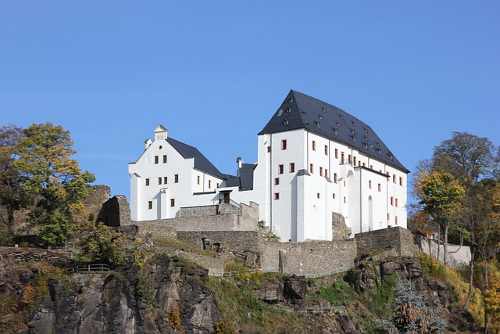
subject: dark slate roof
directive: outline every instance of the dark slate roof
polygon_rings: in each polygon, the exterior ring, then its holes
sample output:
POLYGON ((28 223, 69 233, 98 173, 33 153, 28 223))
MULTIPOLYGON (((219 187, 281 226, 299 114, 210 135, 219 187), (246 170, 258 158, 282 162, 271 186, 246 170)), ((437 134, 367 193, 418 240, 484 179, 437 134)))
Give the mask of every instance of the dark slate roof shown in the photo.
POLYGON ((382 161, 407 173, 409 172, 398 160, 372 129, 372 128, 360 120, 339 108, 315 98, 299 92, 291 90, 278 110, 264 128, 259 134, 275 133, 299 129, 305 129, 309 131, 355 148, 361 152, 382 161))
POLYGON ((239 187, 240 185, 240 181, 239 177, 228 174, 223 174, 224 176, 225 181, 224 186, 227 187, 239 187))
POLYGON ((241 168, 238 169, 238 173, 240 180, 240 190, 244 191, 245 190, 252 190, 253 188, 254 171, 257 165, 253 164, 243 163, 241 168))
POLYGON ((185 158, 194 158, 194 168, 212 175, 217 177, 223 179, 225 178, 223 174, 196 148, 176 140, 170 137, 165 140, 185 158))

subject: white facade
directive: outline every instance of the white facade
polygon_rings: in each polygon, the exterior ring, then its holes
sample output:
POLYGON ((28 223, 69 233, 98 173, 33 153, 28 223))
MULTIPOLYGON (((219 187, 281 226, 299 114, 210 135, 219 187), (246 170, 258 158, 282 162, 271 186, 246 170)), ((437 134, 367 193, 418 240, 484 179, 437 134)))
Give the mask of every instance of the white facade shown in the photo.
MULTIPOLYGON (((175 217, 180 207, 217 204, 225 195, 239 203, 248 203, 252 201, 259 204, 260 219, 284 241, 298 242, 308 240, 332 240, 332 213, 338 213, 344 216, 347 227, 352 228, 352 234, 396 226, 407 227, 407 170, 398 163, 391 164, 369 152, 365 152, 333 136, 329 137, 305 127, 282 131, 262 133, 258 135, 258 159, 253 174, 253 189, 241 191, 238 185, 233 186, 218 172, 208 173, 195 167, 195 157, 187 159, 169 144, 166 130, 160 126, 155 131, 155 141, 146 143, 147 148, 137 162, 129 164, 129 172, 131 176, 131 217, 137 221, 175 217), (178 175, 176 183, 174 175, 178 175)), ((289 124, 285 118, 282 122, 282 109, 270 120, 277 119, 284 124, 289 124)), ((298 98, 308 97, 292 91, 298 98)))

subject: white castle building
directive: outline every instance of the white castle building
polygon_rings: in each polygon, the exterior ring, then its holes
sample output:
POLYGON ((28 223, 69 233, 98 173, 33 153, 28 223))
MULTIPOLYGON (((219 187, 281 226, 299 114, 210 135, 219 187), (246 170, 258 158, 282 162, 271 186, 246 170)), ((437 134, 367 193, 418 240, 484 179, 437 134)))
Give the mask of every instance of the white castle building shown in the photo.
POLYGON ((342 215, 348 228, 352 229, 352 234, 396 226, 407 227, 407 176, 409 172, 397 159, 372 129, 357 118, 334 106, 296 91, 291 90, 272 118, 258 135, 258 162, 253 164, 246 164, 238 157, 238 171, 236 176, 221 173, 212 163, 195 148, 169 137, 166 129, 160 125, 154 131, 154 141, 147 139, 145 150, 136 162, 128 164, 131 178, 131 193, 130 200, 132 220, 140 221, 175 218, 180 208, 234 202, 247 204, 251 201, 259 204, 260 220, 284 241, 298 242, 308 240, 332 240, 332 217, 336 214, 342 215))

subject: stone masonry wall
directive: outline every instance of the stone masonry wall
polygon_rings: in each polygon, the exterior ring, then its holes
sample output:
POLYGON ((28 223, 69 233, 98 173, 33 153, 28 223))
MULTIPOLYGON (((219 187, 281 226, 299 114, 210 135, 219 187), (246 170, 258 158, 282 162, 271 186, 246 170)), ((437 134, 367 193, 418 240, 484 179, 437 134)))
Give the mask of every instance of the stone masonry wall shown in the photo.
POLYGON ((317 277, 345 271, 354 266, 354 261, 357 254, 356 243, 353 239, 346 241, 314 241, 295 243, 269 243, 265 242, 262 246, 263 270, 271 270, 278 267, 284 273, 289 274, 302 275, 308 277, 317 277))
POLYGON ((393 227, 391 228, 356 234, 357 248, 358 254, 366 254, 379 251, 384 251, 391 256, 412 256, 419 253, 421 251, 415 242, 414 237, 411 231, 400 227, 393 227))

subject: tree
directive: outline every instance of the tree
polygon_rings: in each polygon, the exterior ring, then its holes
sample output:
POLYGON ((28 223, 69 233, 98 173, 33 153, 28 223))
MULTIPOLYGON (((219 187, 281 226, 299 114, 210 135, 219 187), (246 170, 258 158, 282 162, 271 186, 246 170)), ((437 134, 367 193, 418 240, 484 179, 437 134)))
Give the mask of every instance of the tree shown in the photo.
POLYGON ((14 166, 15 156, 15 148, 22 135, 22 129, 13 125, 5 125, 0 128, 0 206, 4 207, 7 215, 5 223, 6 223, 9 235, 9 238, 13 237, 14 217, 14 212, 19 210, 28 204, 28 199, 26 194, 23 190, 21 178, 17 170, 14 166))
POLYGON ((438 171, 452 174, 462 185, 467 186, 475 183, 483 178, 492 176, 494 159, 493 152, 495 148, 493 144, 489 139, 480 137, 464 132, 453 132, 451 139, 444 141, 434 149, 433 160, 433 169, 438 171))
POLYGON ((96 226, 93 222, 89 222, 89 224, 82 233, 86 234, 79 240, 77 244, 79 248, 79 258, 84 261, 94 261, 107 263, 113 265, 117 265, 123 260, 122 247, 123 240, 122 233, 116 231, 116 228, 110 227, 100 223, 96 226))
POLYGON ((424 206, 424 211, 429 214, 438 225, 443 237, 444 259, 446 265, 448 253, 447 247, 449 227, 455 218, 457 213, 461 207, 461 200, 465 193, 464 189, 454 178, 451 174, 433 171, 430 175, 421 180, 420 186, 421 188, 421 199, 420 203, 424 206))
POLYGON ((57 244, 65 241, 67 233, 73 222, 73 214, 84 210, 81 200, 87 195, 89 183, 94 181, 94 175, 86 171, 82 172, 78 166, 77 160, 70 158, 76 152, 72 147, 73 143, 70 137, 69 131, 65 131, 61 126, 55 126, 48 122, 44 124, 34 124, 22 131, 23 135, 17 143, 15 152, 17 157, 13 164, 23 179, 23 189, 30 194, 35 205, 30 214, 32 221, 39 225, 41 238, 48 244, 57 244))
POLYGON ((383 319, 378 323, 381 329, 390 334, 409 333, 415 334, 420 333, 430 333, 441 334, 446 328, 446 323, 437 313, 434 309, 428 307, 423 301, 421 297, 415 294, 411 287, 410 283, 405 281, 400 281, 396 289, 395 300, 392 308, 394 316, 390 319, 383 319))

